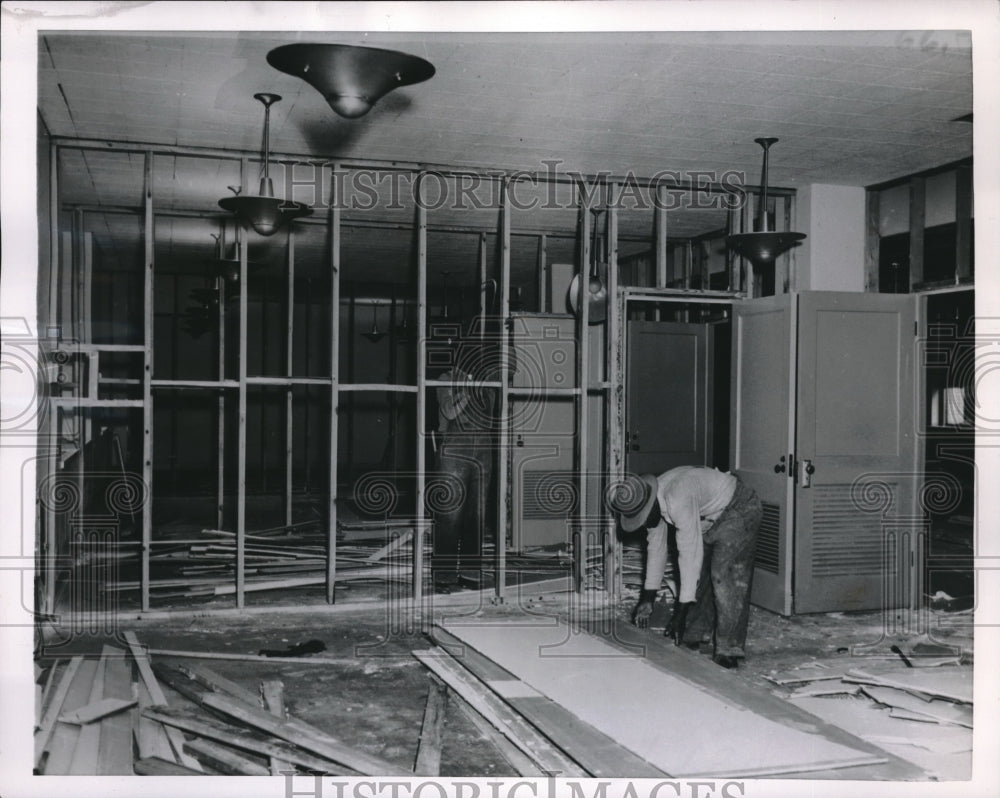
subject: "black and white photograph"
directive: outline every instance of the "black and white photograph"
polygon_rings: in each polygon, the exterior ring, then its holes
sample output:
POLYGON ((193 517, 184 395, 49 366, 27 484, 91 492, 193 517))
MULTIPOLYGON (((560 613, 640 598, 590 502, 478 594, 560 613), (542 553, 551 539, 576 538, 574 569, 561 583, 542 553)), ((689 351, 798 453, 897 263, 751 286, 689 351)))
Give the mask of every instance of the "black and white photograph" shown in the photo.
POLYGON ((0 793, 6 798, 71 795, 392 798, 746 798, 777 795, 984 796, 1000 794, 997 471, 1000 454, 1000 300, 995 253, 1000 247, 1000 7, 994 2, 586 2, 24 2, 0 4, 0 151, 2 258, 0 293, 0 645, 0 793))

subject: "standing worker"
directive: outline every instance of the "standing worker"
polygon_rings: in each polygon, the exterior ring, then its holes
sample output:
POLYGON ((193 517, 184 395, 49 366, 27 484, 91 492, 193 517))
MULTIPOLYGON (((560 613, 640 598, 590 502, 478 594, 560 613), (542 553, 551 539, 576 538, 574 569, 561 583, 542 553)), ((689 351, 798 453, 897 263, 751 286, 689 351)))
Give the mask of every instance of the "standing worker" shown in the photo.
POLYGON ((496 450, 494 426, 495 389, 475 384, 489 376, 482 351, 467 346, 460 354, 456 366, 437 378, 453 384, 437 388, 438 417, 437 466, 440 477, 450 482, 444 487, 452 499, 435 511, 434 520, 432 568, 436 589, 446 592, 458 584, 462 569, 480 564, 483 540, 488 537, 491 526, 493 460, 496 450))
POLYGON ((751 584, 757 538, 762 516, 761 502, 754 491, 734 475, 705 467, 681 466, 655 477, 651 474, 629 477, 617 490, 611 502, 625 532, 647 529, 647 558, 644 585, 632 617, 637 626, 646 628, 668 558, 668 524, 675 526, 679 574, 679 595, 675 597, 674 613, 665 633, 676 642, 697 650, 701 643, 714 640, 713 661, 726 668, 734 668, 745 655, 751 584))

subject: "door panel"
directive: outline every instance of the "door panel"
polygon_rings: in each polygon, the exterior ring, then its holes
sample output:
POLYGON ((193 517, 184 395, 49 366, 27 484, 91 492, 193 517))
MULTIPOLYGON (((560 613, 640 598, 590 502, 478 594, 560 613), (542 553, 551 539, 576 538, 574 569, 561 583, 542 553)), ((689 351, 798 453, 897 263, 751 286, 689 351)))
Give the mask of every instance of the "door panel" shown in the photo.
POLYGON ((808 292, 799 296, 798 421, 794 612, 810 612, 908 606, 913 602, 910 559, 922 533, 914 507, 919 476, 915 460, 914 374, 913 370, 915 299, 907 295, 808 292))
POLYGON ((710 419, 712 396, 712 328, 706 324, 632 321, 628 325, 628 348, 627 425, 629 446, 627 468, 634 473, 660 473, 676 466, 708 464, 711 450, 710 419))
POLYGON ((734 304, 732 360, 732 417, 730 433, 731 467, 760 497, 764 511, 759 540, 751 599, 755 604, 786 615, 791 613, 792 547, 792 493, 788 457, 794 450, 790 400, 794 358, 795 296, 786 294, 734 304))

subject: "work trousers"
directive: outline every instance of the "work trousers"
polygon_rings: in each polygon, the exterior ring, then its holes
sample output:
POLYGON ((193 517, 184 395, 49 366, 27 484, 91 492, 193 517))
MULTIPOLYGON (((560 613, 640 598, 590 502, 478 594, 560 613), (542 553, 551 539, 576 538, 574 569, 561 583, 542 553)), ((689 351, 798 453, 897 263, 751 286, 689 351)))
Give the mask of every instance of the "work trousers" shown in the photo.
POLYGON ((483 541, 492 525, 490 509, 493 505, 491 498, 495 445, 494 436, 486 432, 467 432, 459 434, 444 434, 438 449, 438 471, 428 482, 426 490, 426 502, 434 519, 432 568, 435 580, 440 583, 456 582, 460 569, 478 565, 483 541))
POLYGON ((733 498, 711 527, 703 534, 704 556, 694 605, 689 613, 684 638, 685 643, 705 642, 712 639, 714 632, 714 654, 723 656, 744 657, 751 589, 757 540, 762 516, 761 503, 755 492, 739 480, 733 498))

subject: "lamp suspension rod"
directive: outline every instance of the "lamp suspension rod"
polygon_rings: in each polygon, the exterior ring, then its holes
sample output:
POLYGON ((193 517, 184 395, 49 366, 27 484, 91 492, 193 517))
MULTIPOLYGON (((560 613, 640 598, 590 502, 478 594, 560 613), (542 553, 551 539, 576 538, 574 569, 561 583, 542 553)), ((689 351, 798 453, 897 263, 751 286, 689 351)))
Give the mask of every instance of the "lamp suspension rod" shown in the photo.
POLYGON ((779 140, 773 137, 755 138, 755 140, 763 149, 763 155, 761 183, 760 206, 757 213, 758 221, 758 226, 761 232, 768 232, 767 202, 768 200, 768 152, 771 145, 779 140))

